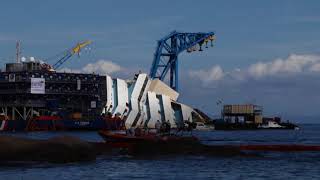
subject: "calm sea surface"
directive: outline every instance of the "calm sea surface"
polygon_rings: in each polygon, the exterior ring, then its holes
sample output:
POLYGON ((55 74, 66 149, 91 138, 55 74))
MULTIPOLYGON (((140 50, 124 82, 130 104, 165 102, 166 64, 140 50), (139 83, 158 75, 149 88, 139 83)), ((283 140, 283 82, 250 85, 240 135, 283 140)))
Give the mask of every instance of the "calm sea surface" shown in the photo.
MULTIPOLYGON (((313 152, 303 153, 262 153, 261 156, 253 157, 228 157, 184 156, 166 156, 158 157, 138 158, 127 156, 106 156, 100 157, 94 162, 63 164, 28 164, 21 166, 0 166, 0 180, 34 180, 38 179, 45 180, 51 180, 66 179, 70 180, 77 179, 173 179, 193 180, 198 179, 290 179, 320 179, 320 152, 313 152)), ((316 144, 320 145, 320 125, 301 125, 301 129, 297 131, 293 130, 275 131, 277 130, 245 131, 226 131, 194 132, 205 144, 312 144, 316 144)), ((50 133, 38 132, 36 133, 9 133, 13 135, 34 138, 47 138, 59 135, 69 135, 78 136, 85 140, 96 141, 101 141, 101 139, 95 132, 82 132, 50 133)))

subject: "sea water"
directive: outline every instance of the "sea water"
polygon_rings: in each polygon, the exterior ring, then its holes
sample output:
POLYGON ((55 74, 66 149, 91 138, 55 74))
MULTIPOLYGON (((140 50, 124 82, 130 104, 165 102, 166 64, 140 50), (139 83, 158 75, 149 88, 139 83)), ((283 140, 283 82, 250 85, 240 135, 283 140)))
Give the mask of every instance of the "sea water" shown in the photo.
MULTIPOLYGON (((297 152, 293 153, 281 152, 261 152, 259 156, 244 156, 228 157, 192 155, 177 155, 149 157, 136 157, 120 155, 110 155, 98 157, 96 161, 64 164, 32 163, 23 164, 23 165, 8 164, 0 166, 0 180, 34 180, 39 179, 43 180, 78 179, 137 179, 180 179, 184 180, 193 179, 270 179, 320 179, 320 152, 297 152)), ((300 125, 301 130, 263 130, 241 131, 221 131, 199 132, 192 133, 197 136, 206 144, 232 144, 236 145, 243 144, 313 144, 320 145, 320 125, 300 125)), ((4 133, 12 135, 40 139, 44 139, 60 135, 69 135, 76 136, 89 141, 103 141, 95 132, 33 132, 31 133, 4 133)))

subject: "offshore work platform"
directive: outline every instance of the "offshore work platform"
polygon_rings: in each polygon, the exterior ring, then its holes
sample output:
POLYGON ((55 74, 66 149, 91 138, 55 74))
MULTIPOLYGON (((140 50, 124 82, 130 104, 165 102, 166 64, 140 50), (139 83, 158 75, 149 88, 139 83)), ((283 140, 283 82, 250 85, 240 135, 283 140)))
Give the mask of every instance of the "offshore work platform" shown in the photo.
MULTIPOLYGON (((94 119, 101 111, 103 104, 106 100, 106 77, 95 74, 56 73, 43 72, 35 70, 36 71, 8 71, 0 73, 0 112, 8 117, 12 120, 18 120, 20 119, 27 120, 35 114, 48 115, 46 116, 58 115, 63 117, 75 115, 79 112, 82 116, 77 118, 94 119), (53 114, 58 112, 65 112, 62 114, 53 114)), ((38 66, 38 62, 28 62, 22 64, 26 66, 38 66)))
MULTIPOLYGON (((100 113, 104 102, 106 101, 106 77, 95 74, 67 73, 53 71, 53 68, 57 68, 65 61, 75 53, 77 53, 76 48, 81 46, 77 46, 68 52, 52 67, 33 58, 32 59, 21 61, 18 55, 17 57, 17 62, 6 64, 5 71, 0 73, 0 112, 3 118, 5 117, 11 120, 27 120, 37 115, 51 116, 55 115, 64 118, 93 119, 100 113)), ((19 54, 19 49, 17 49, 17 54, 19 54)))

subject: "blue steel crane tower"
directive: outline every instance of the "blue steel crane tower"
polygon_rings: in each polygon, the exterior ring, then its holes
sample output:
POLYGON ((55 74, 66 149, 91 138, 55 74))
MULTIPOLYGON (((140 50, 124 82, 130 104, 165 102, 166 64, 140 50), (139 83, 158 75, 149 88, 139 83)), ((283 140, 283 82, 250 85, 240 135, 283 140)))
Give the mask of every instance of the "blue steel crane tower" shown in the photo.
POLYGON ((189 53, 197 50, 197 46, 199 46, 199 51, 203 51, 202 47, 205 43, 205 47, 208 48, 208 42, 211 41, 211 48, 213 45, 213 40, 215 40, 215 32, 209 32, 205 33, 201 32, 195 33, 185 33, 174 31, 168 35, 158 41, 152 65, 150 72, 150 78, 157 78, 163 81, 170 69, 170 77, 169 81, 170 83, 170 87, 178 91, 179 86, 178 81, 178 55, 186 50, 189 53))

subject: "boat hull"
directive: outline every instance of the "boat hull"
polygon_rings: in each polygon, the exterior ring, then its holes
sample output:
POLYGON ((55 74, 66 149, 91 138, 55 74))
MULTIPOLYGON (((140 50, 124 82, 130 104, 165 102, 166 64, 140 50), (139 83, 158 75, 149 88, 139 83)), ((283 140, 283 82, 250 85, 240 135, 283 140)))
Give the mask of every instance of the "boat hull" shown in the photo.
POLYGON ((196 137, 192 136, 188 136, 186 137, 182 136, 170 135, 165 135, 161 136, 154 134, 145 134, 138 136, 133 136, 125 134, 114 133, 110 131, 98 131, 99 135, 105 140, 105 143, 113 148, 119 148, 126 151, 126 153, 135 154, 144 154, 142 155, 151 154, 181 152, 188 150, 188 149, 196 147, 201 145, 200 141, 196 137))
POLYGON ((112 120, 108 120, 101 118, 98 119, 92 120, 73 120, 67 119, 51 120, 45 119, 47 120, 39 119, 30 121, 20 120, 0 120, 0 131, 60 131, 81 130, 95 131, 100 130, 116 130, 124 128, 122 127, 121 122, 116 122, 112 120))

